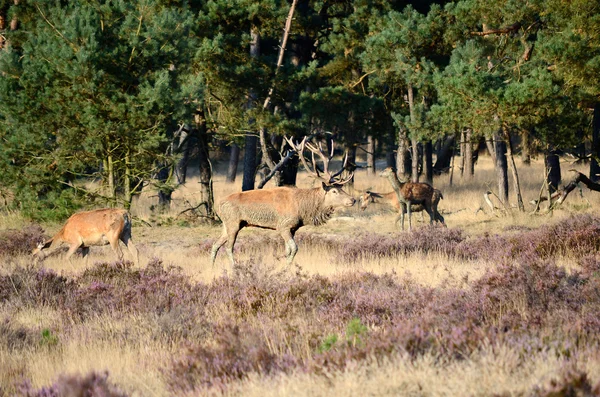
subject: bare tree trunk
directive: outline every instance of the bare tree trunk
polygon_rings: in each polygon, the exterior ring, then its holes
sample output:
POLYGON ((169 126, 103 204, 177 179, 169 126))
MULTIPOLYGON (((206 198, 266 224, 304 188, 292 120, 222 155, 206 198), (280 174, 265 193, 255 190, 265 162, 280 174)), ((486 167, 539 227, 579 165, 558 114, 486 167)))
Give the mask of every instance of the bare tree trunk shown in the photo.
POLYGON ((517 200, 517 204, 520 211, 524 211, 525 210, 522 197, 520 188, 520 184, 517 170, 516 165, 513 154, 511 138, 510 133, 505 129, 505 136, 507 152, 507 156, 510 161, 511 171, 513 178, 514 187, 515 193, 517 200))
POLYGON ((432 158, 433 150, 433 146, 431 140, 427 140, 424 144, 424 154, 423 169, 423 173, 425 176, 427 183, 433 185, 433 162, 432 158))
POLYGON ((592 142, 591 153, 590 172, 589 177, 592 182, 598 182, 600 179, 600 102, 596 102, 594 105, 593 117, 592 126, 592 142))
POLYGON ((498 186, 498 196, 506 208, 508 206, 508 176, 506 152, 506 146, 505 142, 501 139, 498 133, 494 134, 496 166, 496 170, 498 186))
POLYGON ((227 183, 234 183, 236 178, 239 159, 240 149, 238 145, 234 143, 230 147, 230 156, 226 180, 227 183))
POLYGON ((376 147, 375 140, 371 134, 367 138, 367 153, 366 157, 367 167, 367 176, 372 177, 376 175, 375 154, 376 147))
POLYGON ((468 179, 472 178, 474 174, 474 165, 473 152, 472 135, 472 131, 469 127, 465 132, 464 160, 465 174, 468 179))

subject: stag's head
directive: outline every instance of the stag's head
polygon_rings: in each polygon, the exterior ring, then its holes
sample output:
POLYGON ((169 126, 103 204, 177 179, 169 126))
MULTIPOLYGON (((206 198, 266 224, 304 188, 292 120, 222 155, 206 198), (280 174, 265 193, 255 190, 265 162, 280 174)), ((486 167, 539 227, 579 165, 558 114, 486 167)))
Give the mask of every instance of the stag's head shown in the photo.
POLYGON ((325 192, 325 195, 323 203, 323 207, 350 207, 354 205, 356 201, 354 198, 343 190, 342 189, 342 185, 334 184, 330 185, 323 182, 322 187, 325 192))

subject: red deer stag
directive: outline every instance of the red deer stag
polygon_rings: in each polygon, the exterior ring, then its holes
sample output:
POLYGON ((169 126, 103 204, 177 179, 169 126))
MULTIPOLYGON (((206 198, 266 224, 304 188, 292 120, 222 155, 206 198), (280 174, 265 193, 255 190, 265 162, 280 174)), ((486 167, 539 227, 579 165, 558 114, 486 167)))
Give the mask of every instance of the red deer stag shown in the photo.
MULTIPOLYGON (((406 212, 405 207, 400 205, 396 194, 394 191, 382 194, 370 191, 367 190, 359 196, 360 209, 363 211, 368 207, 370 203, 375 203, 379 202, 390 206, 397 212, 403 211, 406 212)), ((434 189, 432 201, 432 208, 434 212, 434 220, 439 222, 443 225, 445 225, 444 217, 441 215, 437 209, 440 199, 444 199, 442 193, 439 189, 434 189)), ((414 202, 411 206, 411 212, 421 212, 425 210, 425 206, 421 203, 415 204, 414 202)), ((400 219, 400 215, 399 214, 394 223, 397 224, 400 219)))
POLYGON ((292 263, 298 249, 293 237, 297 230, 304 225, 321 225, 329 219, 337 207, 349 207, 355 204, 355 199, 342 190, 342 185, 351 180, 351 175, 342 180, 337 178, 343 172, 344 168, 332 175, 329 170, 329 162, 333 156, 333 147, 330 156, 324 154, 321 146, 311 143, 306 136, 299 145, 286 138, 287 142, 297 153, 303 165, 313 176, 322 180, 321 186, 310 189, 303 189, 292 187, 279 187, 261 190, 254 190, 231 194, 221 201, 218 212, 223 222, 223 233, 213 246, 211 253, 211 262, 214 264, 219 249, 227 242, 226 251, 233 266, 234 263, 233 250, 238 232, 244 227, 249 226, 275 230, 279 232, 285 243, 287 263, 292 263), (312 152, 312 171, 307 162, 303 153, 306 147, 312 152), (315 155, 320 157, 323 164, 323 178, 315 160, 315 155))
POLYGON ((428 184, 424 183, 402 182, 398 179, 396 173, 392 167, 388 167, 380 173, 380 176, 388 178, 393 188, 398 200, 402 205, 404 209, 400 212, 401 226, 404 231, 404 217, 405 211, 408 215, 409 221, 409 230, 413 229, 411 220, 413 203, 419 203, 423 205, 430 217, 430 224, 433 223, 435 216, 433 204, 434 188, 428 184))
POLYGON ((67 260, 78 248, 82 248, 82 256, 86 257, 89 252, 89 247, 110 244, 118 259, 123 261, 123 253, 119 245, 119 240, 125 244, 134 258, 135 263, 139 264, 139 254, 131 239, 131 218, 128 212, 122 209, 100 209, 76 213, 69 218, 61 230, 49 240, 40 243, 32 253, 34 257, 42 259, 52 254, 63 244, 69 244, 69 249, 66 255, 67 260))

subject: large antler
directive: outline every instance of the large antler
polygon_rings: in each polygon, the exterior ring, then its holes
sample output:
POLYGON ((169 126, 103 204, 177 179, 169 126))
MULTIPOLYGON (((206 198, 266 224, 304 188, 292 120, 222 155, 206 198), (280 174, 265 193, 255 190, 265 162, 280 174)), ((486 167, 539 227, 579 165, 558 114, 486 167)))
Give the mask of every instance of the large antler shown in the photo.
POLYGON ((305 136, 300 143, 294 143, 289 137, 284 137, 287 142, 297 153, 305 169, 315 177, 324 181, 329 185, 335 184, 340 185, 348 183, 353 178, 353 171, 349 175, 342 179, 336 179, 343 173, 346 168, 348 157, 348 151, 345 152, 343 163, 340 170, 332 174, 329 168, 329 162, 333 157, 335 146, 332 140, 331 150, 329 154, 326 154, 323 150, 322 143, 318 142, 316 145, 310 141, 310 136, 305 136), (312 164, 312 169, 308 164, 307 160, 304 155, 305 148, 311 152, 312 164), (324 176, 322 176, 317 164, 317 160, 315 156, 318 156, 323 164, 323 172, 324 176))

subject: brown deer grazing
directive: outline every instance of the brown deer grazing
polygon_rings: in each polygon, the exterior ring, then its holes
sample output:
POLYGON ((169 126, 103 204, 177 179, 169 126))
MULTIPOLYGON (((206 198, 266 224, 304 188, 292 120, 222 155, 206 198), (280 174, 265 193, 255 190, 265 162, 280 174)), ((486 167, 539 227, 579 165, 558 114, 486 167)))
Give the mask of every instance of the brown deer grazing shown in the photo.
MULTIPOLYGON (((381 194, 367 190, 359 196, 360 209, 363 211, 372 203, 382 203, 390 206, 397 212, 403 211, 406 212, 405 207, 400 205, 396 194, 394 191, 381 194)), ((441 223, 443 225, 445 225, 444 217, 440 214, 437 208, 439 202, 443 197, 442 193, 439 189, 434 189, 432 201, 432 208, 434 212, 434 220, 441 223)), ((425 206, 421 203, 416 204, 411 204, 411 212, 421 212, 425 210, 425 206)), ((400 219, 400 215, 399 214, 395 221, 396 225, 400 219)))
POLYGON ((110 244, 118 259, 123 261, 123 253, 119 245, 119 240, 125 244, 134 258, 135 263, 139 264, 139 254, 131 238, 131 217, 126 210, 108 208, 76 213, 70 217, 60 231, 50 239, 40 243, 32 252, 33 257, 42 259, 52 254, 63 244, 69 244, 69 249, 66 255, 67 260, 78 248, 82 248, 82 256, 86 257, 89 252, 89 247, 110 244))
POLYGON ((409 221, 409 230, 413 229, 411 220, 412 212, 412 204, 417 203, 422 204, 430 217, 430 224, 433 223, 435 216, 433 205, 434 188, 428 184, 424 183, 402 182, 398 179, 396 173, 392 167, 388 167, 379 174, 383 177, 387 177, 391 184, 400 204, 402 204, 403 208, 400 212, 401 226, 404 231, 404 217, 405 211, 408 215, 409 221))
POLYGON ((329 162, 333 156, 333 148, 329 157, 324 154, 321 147, 307 141, 306 136, 300 144, 294 144, 290 139, 286 138, 287 142, 296 152, 305 168, 316 177, 323 180, 321 186, 310 189, 303 189, 291 187, 279 187, 261 190, 254 190, 231 194, 221 201, 219 208, 219 214, 223 222, 223 232, 219 239, 213 244, 210 261, 214 264, 219 249, 227 242, 226 251, 233 266, 234 263, 233 249, 238 233, 243 227, 250 226, 268 229, 277 230, 283 239, 285 244, 288 265, 292 262, 297 252, 298 248, 294 240, 294 235, 299 228, 305 225, 321 225, 329 219, 337 207, 349 207, 355 204, 355 199, 342 190, 342 185, 351 180, 352 174, 343 180, 336 179, 344 169, 334 174, 330 173, 328 168, 329 162), (306 147, 312 152, 312 170, 308 165, 303 153, 306 147), (319 156, 323 163, 323 173, 327 178, 321 176, 315 160, 315 155, 319 156))

